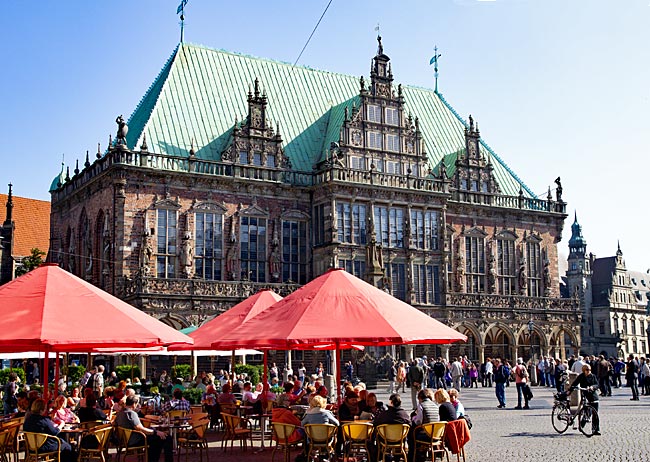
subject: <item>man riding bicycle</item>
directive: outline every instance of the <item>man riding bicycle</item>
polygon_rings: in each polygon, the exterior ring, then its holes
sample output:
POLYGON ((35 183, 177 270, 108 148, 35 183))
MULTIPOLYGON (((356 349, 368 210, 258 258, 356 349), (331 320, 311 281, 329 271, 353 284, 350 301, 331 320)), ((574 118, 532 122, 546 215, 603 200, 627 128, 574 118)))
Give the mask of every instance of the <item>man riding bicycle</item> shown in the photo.
MULTIPOLYGON (((584 389, 585 397, 594 409, 598 411, 599 404, 598 401, 598 393, 599 385, 598 380, 592 373, 590 364, 586 364, 582 366, 582 373, 578 375, 572 384, 569 390, 569 393, 573 392, 575 389, 580 388, 584 389)), ((601 435, 599 428, 599 421, 596 417, 594 424, 594 435, 601 435)), ((597 416, 596 412, 595 416, 597 416)))

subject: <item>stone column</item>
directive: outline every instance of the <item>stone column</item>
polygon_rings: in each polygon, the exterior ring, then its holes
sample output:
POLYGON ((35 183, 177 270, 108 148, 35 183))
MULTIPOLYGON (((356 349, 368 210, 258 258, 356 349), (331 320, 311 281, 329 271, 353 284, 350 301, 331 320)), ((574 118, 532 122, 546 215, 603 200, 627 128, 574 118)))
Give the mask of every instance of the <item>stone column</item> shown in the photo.
POLYGON ((479 355, 478 359, 481 365, 482 364, 485 362, 485 346, 482 345, 478 347, 478 351, 479 355))

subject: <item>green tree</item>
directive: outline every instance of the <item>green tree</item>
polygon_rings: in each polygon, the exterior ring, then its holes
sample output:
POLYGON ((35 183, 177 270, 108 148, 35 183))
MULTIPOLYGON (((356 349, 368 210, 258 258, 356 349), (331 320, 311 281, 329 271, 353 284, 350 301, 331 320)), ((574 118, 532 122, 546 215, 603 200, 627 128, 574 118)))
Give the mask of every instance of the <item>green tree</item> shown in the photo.
POLYGON ((31 255, 24 258, 23 259, 20 266, 17 267, 15 271, 17 277, 27 273, 40 266, 43 262, 43 258, 47 253, 42 251, 37 248, 31 248, 31 255))

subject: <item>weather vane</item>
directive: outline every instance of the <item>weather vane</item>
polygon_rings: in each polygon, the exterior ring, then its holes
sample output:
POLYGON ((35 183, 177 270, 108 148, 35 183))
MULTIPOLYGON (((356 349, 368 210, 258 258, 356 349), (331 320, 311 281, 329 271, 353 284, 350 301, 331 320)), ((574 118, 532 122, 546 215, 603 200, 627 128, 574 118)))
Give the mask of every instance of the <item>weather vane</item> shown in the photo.
POLYGON ((180 42, 183 43, 184 39, 184 8, 189 0, 181 0, 179 5, 177 8, 177 14, 180 14, 180 18, 181 22, 180 23, 181 29, 180 42))
POLYGON ((435 88, 435 92, 438 93, 438 59, 443 55, 439 54, 438 55, 438 50, 436 45, 434 48, 434 55, 431 59, 429 63, 434 65, 435 88))

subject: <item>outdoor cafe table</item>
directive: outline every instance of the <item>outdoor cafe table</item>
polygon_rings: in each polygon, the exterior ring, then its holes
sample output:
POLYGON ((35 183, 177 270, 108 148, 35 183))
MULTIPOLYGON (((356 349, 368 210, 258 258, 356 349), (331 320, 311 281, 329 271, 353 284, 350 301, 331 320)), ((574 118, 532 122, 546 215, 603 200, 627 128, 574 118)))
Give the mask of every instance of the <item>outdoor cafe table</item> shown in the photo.
POLYGON ((161 423, 151 424, 149 428, 156 429, 163 431, 168 429, 171 439, 172 437, 173 450, 176 451, 177 449, 177 432, 181 429, 185 430, 189 430, 193 427, 188 423, 189 419, 190 418, 185 417, 172 419, 167 423, 161 423))

